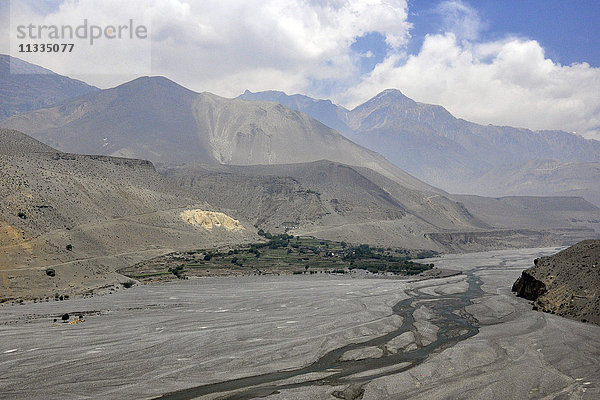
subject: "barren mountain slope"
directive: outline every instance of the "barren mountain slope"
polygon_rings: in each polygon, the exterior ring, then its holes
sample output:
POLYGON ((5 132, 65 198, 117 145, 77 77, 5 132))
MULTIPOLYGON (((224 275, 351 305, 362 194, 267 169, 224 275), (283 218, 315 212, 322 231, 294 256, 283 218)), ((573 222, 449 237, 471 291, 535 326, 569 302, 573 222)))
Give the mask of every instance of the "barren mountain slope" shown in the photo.
POLYGON ((140 78, 112 89, 104 90, 48 108, 38 110, 11 118, 3 122, 1 126, 10 126, 60 150, 74 153, 108 155, 168 162, 190 159, 210 162, 211 156, 197 134, 196 124, 190 110, 197 94, 182 87, 164 78, 140 78))
MULTIPOLYGON (((86 156, 55 152, 29 152, 34 146, 31 139, 21 135, 25 148, 10 154, 0 154, 0 276, 1 298, 47 295, 57 292, 70 293, 117 282, 124 279, 113 272, 115 268, 174 249, 182 249, 245 241, 253 237, 250 231, 232 232, 222 229, 207 230, 186 222, 180 214, 188 209, 215 210, 205 202, 169 184, 148 161, 99 156, 86 156), (44 272, 49 267, 54 268, 57 276, 51 277, 44 272)), ((13 131, 0 130, 0 143, 5 143, 5 138, 13 139, 19 134, 13 131)), ((48 149, 43 145, 38 143, 37 148, 48 149)))
POLYGON ((569 196, 580 196, 600 207, 600 162, 562 162, 554 160, 546 160, 536 159, 524 164, 499 166, 491 169, 475 181, 474 185, 478 186, 480 192, 489 196, 508 195, 569 196))
POLYGON ((566 231, 570 229, 584 229, 591 230, 586 238, 593 238, 600 234, 600 209, 580 197, 566 196, 560 197, 514 196, 495 198, 467 195, 452 195, 451 198, 461 202, 472 212, 487 223, 500 228, 535 229, 562 229, 566 231))
POLYGON ((56 153, 55 149, 17 131, 6 129, 0 129, 0 155, 30 154, 31 153, 56 153))

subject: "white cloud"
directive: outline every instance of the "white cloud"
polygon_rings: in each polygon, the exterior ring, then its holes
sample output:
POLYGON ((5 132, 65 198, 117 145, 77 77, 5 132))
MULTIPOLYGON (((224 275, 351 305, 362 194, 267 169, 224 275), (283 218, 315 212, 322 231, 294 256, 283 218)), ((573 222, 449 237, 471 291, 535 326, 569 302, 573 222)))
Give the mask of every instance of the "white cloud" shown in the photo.
POLYGON ((94 84, 117 83, 151 72, 151 38, 140 39, 136 34, 132 40, 129 36, 129 28, 118 31, 118 26, 129 25, 129 20, 133 20, 132 27, 136 28, 141 25, 147 30, 150 26, 148 15, 139 4, 114 0, 68 0, 54 6, 40 7, 40 2, 30 1, 10 1, 10 27, 4 26, 0 42, 0 50, 22 59, 72 77, 79 77, 94 84), (50 44, 58 44, 60 49, 62 44, 74 44, 72 51, 46 52, 19 52, 19 44, 35 46, 50 44), (91 39, 92 32, 101 35, 100 30, 114 35, 113 39, 91 39), (19 38, 17 26, 28 35, 24 38, 19 38), (60 39, 51 36, 50 32, 60 37, 60 39), (115 39, 119 34, 124 40, 115 39), (85 39, 77 38, 84 33, 85 39))
POLYGON ((480 32, 485 26, 480 17, 476 9, 470 7, 460 0, 447 0, 442 2, 433 10, 442 18, 444 32, 452 33, 461 40, 473 40, 477 38, 480 32))
POLYGON ((173 18, 168 14, 172 8, 182 8, 183 0, 165 0, 155 5, 153 30, 162 38, 154 43, 153 53, 155 72, 166 74, 196 89, 213 91, 223 95, 237 96, 243 89, 258 90, 273 89, 310 92, 314 81, 334 80, 338 82, 356 81, 359 73, 355 57, 350 47, 355 38, 372 31, 383 33, 389 44, 398 47, 405 45, 408 39, 407 5, 405 0, 340 0, 327 2, 296 0, 289 1, 265 0, 228 1, 212 0, 185 3, 186 10, 177 14, 177 33, 173 32, 173 18), (180 68, 174 60, 192 67, 180 68))
POLYGON ((419 53, 404 59, 403 55, 391 54, 370 73, 362 78, 361 82, 340 95, 336 100, 350 107, 361 103, 387 88, 398 88, 406 95, 420 102, 442 105, 457 117, 484 124, 510 125, 538 130, 545 129, 559 129, 580 134, 589 138, 600 139, 600 70, 584 63, 565 66, 546 58, 544 50, 537 41, 515 38, 482 43, 460 40, 452 33, 427 36, 419 53))
MULTIPOLYGON (((326 1, 286 0, 143 0, 126 2, 114 0, 70 0, 63 2, 58 10, 42 16, 18 3, 22 19, 46 22, 54 21, 78 21, 84 16, 103 21, 118 21, 142 17, 152 22, 152 74, 164 75, 195 90, 207 90, 223 95, 237 95, 245 89, 262 90, 269 88, 309 92, 314 81, 356 82, 359 73, 357 57, 349 47, 356 38, 369 32, 378 32, 384 35, 387 43, 394 48, 402 48, 408 41, 407 0, 338 0, 326 1)), ((97 46, 93 60, 82 58, 49 57, 41 55, 12 54, 66 75, 82 78, 102 87, 115 85, 126 80, 120 74, 143 66, 143 60, 137 60, 135 47, 121 52, 111 51, 110 45, 103 48, 97 46), (77 73, 93 66, 107 73, 103 76, 87 76, 77 73)))

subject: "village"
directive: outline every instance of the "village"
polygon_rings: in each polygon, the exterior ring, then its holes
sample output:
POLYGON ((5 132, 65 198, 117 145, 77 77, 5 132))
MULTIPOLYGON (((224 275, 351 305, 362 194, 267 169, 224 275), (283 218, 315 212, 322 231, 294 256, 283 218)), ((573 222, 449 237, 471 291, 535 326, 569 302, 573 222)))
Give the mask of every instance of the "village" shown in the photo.
POLYGON ((344 242, 329 241, 310 237, 303 237, 286 234, 272 234, 261 229, 258 233, 265 241, 246 245, 216 249, 201 249, 183 252, 172 252, 118 271, 131 278, 146 282, 181 279, 197 276, 264 275, 278 275, 293 274, 297 275, 332 274, 345 274, 355 270, 364 270, 372 274, 415 275, 433 268, 434 264, 419 264, 409 260, 431 257, 437 254, 433 251, 415 250, 372 247, 366 244, 355 245, 344 242))

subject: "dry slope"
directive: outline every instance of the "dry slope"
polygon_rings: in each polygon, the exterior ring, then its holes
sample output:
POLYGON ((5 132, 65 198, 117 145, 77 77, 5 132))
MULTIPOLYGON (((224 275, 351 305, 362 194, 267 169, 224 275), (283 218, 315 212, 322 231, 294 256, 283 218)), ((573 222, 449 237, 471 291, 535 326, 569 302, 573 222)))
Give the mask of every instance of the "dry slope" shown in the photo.
POLYGON ((252 234, 243 230, 231 231, 217 227, 210 231, 188 223, 181 218, 180 213, 190 209, 213 210, 206 202, 173 186, 147 161, 101 156, 86 156, 58 152, 18 132, 0 129, 0 251, 0 298, 37 297, 57 293, 73 293, 122 281, 123 277, 114 273, 116 268, 175 249, 184 249, 209 246, 215 244, 251 240, 252 234), (46 274, 47 267, 55 270, 55 277, 46 274))
POLYGON ((561 239, 555 236, 532 231, 508 230, 496 230, 473 215, 462 204, 442 195, 413 189, 402 185, 370 169, 323 160, 310 163, 246 166, 183 166, 162 171, 182 188, 249 220, 259 227, 272 232, 281 232, 288 230, 293 233, 356 243, 442 250, 470 251, 488 248, 518 247, 562 243, 561 239))

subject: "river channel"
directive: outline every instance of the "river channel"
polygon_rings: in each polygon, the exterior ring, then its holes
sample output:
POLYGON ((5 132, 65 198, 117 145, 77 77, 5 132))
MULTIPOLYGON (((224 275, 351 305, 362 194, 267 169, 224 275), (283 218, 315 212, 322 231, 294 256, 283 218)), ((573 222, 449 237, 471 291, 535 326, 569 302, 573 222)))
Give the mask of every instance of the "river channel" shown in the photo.
POLYGON ((328 352, 310 365, 300 368, 263 374, 193 387, 162 395, 155 399, 170 400, 193 399, 212 394, 223 393, 219 398, 239 400, 267 396, 281 390, 299 388, 306 386, 324 385, 335 386, 343 384, 349 385, 347 391, 332 394, 341 399, 360 398, 362 392, 361 385, 379 377, 408 370, 423 362, 433 353, 438 352, 479 333, 478 321, 465 311, 465 307, 471 304, 471 300, 482 294, 480 279, 470 271, 464 273, 467 277, 468 287, 466 291, 454 294, 432 295, 417 289, 412 289, 406 293, 411 297, 398 302, 393 308, 393 312, 402 317, 403 321, 399 328, 384 335, 359 343, 350 344, 328 352), (407 332, 416 332, 414 313, 423 304, 434 314, 429 322, 438 327, 437 339, 425 345, 420 345, 415 349, 393 353, 386 351, 385 345, 395 338, 407 332), (376 347, 382 349, 381 357, 354 360, 345 359, 343 355, 349 352, 376 347))

